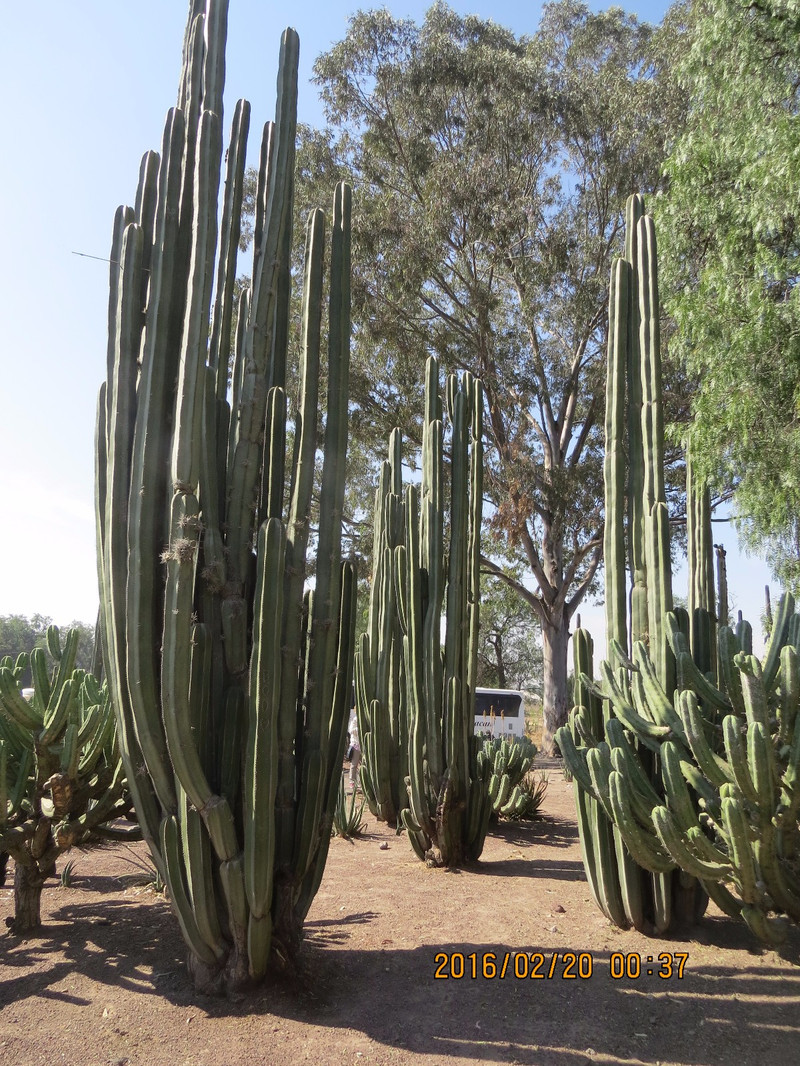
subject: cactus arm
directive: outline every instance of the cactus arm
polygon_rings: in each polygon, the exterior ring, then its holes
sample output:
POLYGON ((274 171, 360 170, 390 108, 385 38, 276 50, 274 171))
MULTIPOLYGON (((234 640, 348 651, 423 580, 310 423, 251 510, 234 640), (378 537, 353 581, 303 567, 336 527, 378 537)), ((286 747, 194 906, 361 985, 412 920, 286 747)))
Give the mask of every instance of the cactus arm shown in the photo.
POLYGON ((745 754, 740 731, 740 722, 734 715, 728 715, 723 721, 723 735, 726 757, 736 783, 748 801, 754 804, 758 802, 757 792, 750 773, 745 754))
POLYGON ((181 810, 180 833, 188 894, 199 934, 212 950, 218 961, 226 957, 217 914, 209 838, 203 826, 202 819, 198 812, 186 803, 186 794, 182 793, 179 799, 181 810))
POLYGON ((619 828, 631 856, 643 868, 657 874, 671 872, 675 867, 673 860, 656 842, 653 834, 647 832, 638 824, 633 815, 621 775, 614 771, 609 778, 609 800, 615 823, 619 828))
POLYGON ((276 106, 275 145, 271 146, 265 227, 261 242, 254 249, 253 286, 241 364, 241 381, 238 398, 238 416, 228 458, 228 491, 226 517, 229 578, 237 587, 245 583, 255 517, 253 504, 260 465, 261 450, 259 439, 263 430, 276 307, 278 259, 284 230, 289 225, 296 122, 296 91, 299 42, 295 33, 287 30, 283 35, 278 78, 278 101, 276 106))
POLYGON ((212 948, 204 939, 200 933, 184 878, 183 861, 180 846, 180 832, 176 816, 168 816, 163 819, 161 830, 160 851, 163 856, 171 904, 180 925, 184 938, 195 955, 208 965, 216 966, 220 961, 212 948))
MULTIPOLYGON (((177 260, 179 202, 185 126, 182 112, 169 111, 164 131, 149 292, 138 390, 127 514, 128 576, 125 593, 125 616, 128 621, 125 699, 130 702, 130 714, 155 793, 164 809, 174 809, 175 797, 160 714, 159 675, 153 651, 162 640, 161 555, 168 535, 160 508, 168 489, 161 462, 169 450, 169 397, 178 341, 174 290, 180 269, 177 260)), ((117 677, 124 664, 106 639, 114 658, 109 677, 116 705, 123 691, 117 677)), ((132 757, 125 754, 130 780, 132 757)), ((120 506, 119 518, 115 513, 110 521, 118 521, 125 513, 120 506)))
POLYGON ((740 801, 731 797, 724 797, 721 804, 722 816, 722 823, 728 845, 730 859, 734 869, 734 880, 745 904, 756 904, 762 896, 757 887, 758 877, 753 856, 748 837, 748 825, 743 805, 740 801))
POLYGON ((167 564, 165 599, 161 689, 164 725, 170 757, 178 780, 196 808, 201 811, 211 798, 212 792, 202 767, 195 739, 192 735, 189 698, 191 673, 193 596, 197 548, 199 507, 196 497, 179 492, 173 497, 170 548, 167 564))
POLYGON ((238 246, 240 236, 246 149, 250 120, 250 106, 247 100, 238 100, 235 109, 228 151, 220 239, 220 253, 217 271, 216 291, 209 349, 209 365, 215 372, 214 393, 218 399, 224 400, 228 391, 229 353, 238 246))
POLYGON ((707 740, 703 721, 695 692, 687 690, 680 692, 678 699, 678 712, 683 724, 687 741, 699 768, 713 786, 719 786, 734 779, 727 763, 711 749, 707 740))
POLYGON ((729 864, 710 862, 698 856, 686 846, 676 819, 672 812, 662 805, 653 809, 652 819, 657 835, 662 845, 679 867, 695 877, 719 882, 730 876, 733 870, 729 864))
MULTIPOLYGON (((604 804, 596 802, 590 804, 588 811, 598 897, 602 909, 613 923, 623 928, 627 926, 628 920, 621 894, 615 859, 614 840, 611 823, 607 817, 604 804)), ((588 761, 588 754, 587 761, 591 772, 596 763, 588 761)))
POLYGON ((780 654, 779 697, 777 712, 779 729, 778 734, 779 740, 784 744, 789 744, 795 732, 798 712, 800 705, 800 667, 796 648, 791 645, 785 645, 780 654))
POLYGON ((260 920, 269 910, 271 898, 275 840, 271 830, 272 810, 277 782, 277 718, 281 679, 280 670, 281 623, 283 602, 282 578, 284 570, 285 536, 281 521, 272 517, 259 531, 257 593, 254 615, 257 627, 254 634, 249 707, 249 723, 245 759, 245 819, 244 834, 245 882, 251 916, 260 920))
POLYGON ((21 694, 19 690, 12 670, 7 667, 0 667, 0 710, 10 722, 16 723, 24 730, 39 730, 43 725, 42 721, 21 694))
POLYGON ((680 689, 691 689, 696 693, 704 705, 715 710, 727 713, 731 710, 731 701, 713 685, 709 681, 696 665, 691 655, 685 650, 676 655, 679 685, 680 689))
POLYGON ((746 904, 741 907, 740 914, 750 929, 759 940, 771 946, 778 946, 785 941, 788 929, 785 920, 781 919, 770 920, 760 908, 746 904))
POLYGON ((781 596, 775 615, 763 667, 763 682, 765 690, 770 691, 773 686, 779 670, 781 650, 787 644, 790 622, 795 613, 795 601, 791 593, 787 592, 781 596))
POLYGON ((604 554, 606 590, 605 594, 607 639, 616 641, 623 648, 627 647, 627 594, 625 576, 624 500, 625 462, 624 448, 625 432, 625 390, 631 267, 623 258, 613 262, 609 300, 608 369, 606 383, 605 450, 604 469, 605 501, 604 554))

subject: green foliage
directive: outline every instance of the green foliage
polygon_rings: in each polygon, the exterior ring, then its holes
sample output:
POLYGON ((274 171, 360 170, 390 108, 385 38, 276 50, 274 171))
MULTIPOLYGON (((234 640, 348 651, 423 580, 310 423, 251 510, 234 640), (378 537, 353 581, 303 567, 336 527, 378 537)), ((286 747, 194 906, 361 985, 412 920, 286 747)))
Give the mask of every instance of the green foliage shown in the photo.
POLYGON ((543 664, 541 640, 541 628, 528 606, 508 584, 490 575, 482 584, 477 683, 479 687, 506 688, 541 693, 543 664))
POLYGON ((178 104, 167 116, 161 155, 145 154, 134 207, 117 211, 111 253, 108 374, 98 402, 96 500, 98 553, 107 673, 118 716, 120 744, 142 829, 189 948, 189 968, 198 989, 230 992, 276 968, 294 966, 307 913, 320 882, 328 850, 350 699, 355 601, 354 571, 342 561, 341 532, 348 431, 350 188, 337 186, 330 229, 326 379, 322 377, 323 265, 327 225, 320 209, 308 215, 296 404, 288 403, 291 265, 298 42, 292 29, 282 35, 275 123, 265 127, 256 193, 251 283, 240 296, 229 390, 230 346, 250 105, 239 100, 234 112, 221 202, 222 110, 227 13, 226 0, 193 0, 187 25, 178 104), (313 592, 307 593, 311 502, 318 454, 321 460, 313 592), (318 434, 320 394, 328 391, 324 431, 318 434))
POLYGON ((84 848, 97 843, 103 834, 138 837, 138 829, 110 829, 109 824, 122 817, 135 821, 118 744, 114 716, 106 684, 100 685, 94 676, 74 666, 81 632, 70 629, 62 642, 58 629, 50 626, 46 634, 47 647, 54 665, 50 671, 42 648, 20 655, 15 662, 9 657, 0 660, 0 852, 13 856, 17 869, 14 888, 15 914, 12 929, 21 934, 40 925, 40 897, 44 881, 55 872, 56 859, 75 845, 84 848), (29 670, 33 677, 33 694, 28 702, 21 693, 24 675, 29 670))
POLYGON ((433 351, 448 369, 465 368, 483 381, 489 410, 486 492, 509 565, 505 575, 541 626, 546 647, 543 696, 548 733, 566 714, 566 657, 570 618, 594 580, 601 549, 602 503, 600 430, 608 266, 621 232, 620 206, 631 189, 658 185, 666 140, 681 110, 662 71, 663 35, 616 8, 596 15, 580 4, 568 0, 545 6, 540 26, 530 37, 518 38, 491 20, 459 16, 442 2, 433 5, 420 26, 379 9, 354 15, 346 37, 318 60, 315 68, 332 133, 324 135, 305 130, 299 152, 298 199, 315 203, 320 182, 348 175, 361 189, 354 259, 354 313, 359 324, 354 350, 353 387, 357 429, 379 450, 395 424, 420 443, 418 366, 433 351))
POLYGON ((509 802, 506 809, 501 812, 503 816, 513 821, 530 820, 538 820, 542 817, 541 810, 547 791, 549 781, 548 774, 544 771, 538 772, 530 770, 518 785, 519 793, 516 801, 512 806, 509 802))
POLYGON ((796 418, 800 386, 800 225, 800 127, 797 122, 800 63, 800 39, 797 9, 792 0, 702 0, 691 7, 690 40, 677 68, 681 83, 690 100, 687 126, 668 159, 669 195, 657 204, 664 249, 665 305, 677 324, 673 347, 696 380, 691 436, 699 472, 721 490, 735 488, 735 509, 745 544, 764 555, 787 587, 800 588, 800 429, 796 418))

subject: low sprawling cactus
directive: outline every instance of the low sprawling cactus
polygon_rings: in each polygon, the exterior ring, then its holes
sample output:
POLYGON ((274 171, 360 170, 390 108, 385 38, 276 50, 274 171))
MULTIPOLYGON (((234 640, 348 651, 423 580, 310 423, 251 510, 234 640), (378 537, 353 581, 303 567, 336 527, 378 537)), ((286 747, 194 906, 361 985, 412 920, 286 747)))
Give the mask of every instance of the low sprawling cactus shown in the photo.
MULTIPOLYGON (((631 685, 608 671, 603 691, 614 713, 605 724, 605 740, 598 741, 590 735, 582 748, 571 748, 567 734, 565 757, 584 791, 591 794, 621 835, 631 855, 643 869, 664 875, 676 869, 700 881, 711 898, 728 914, 742 917, 760 940, 777 943, 785 933, 785 920, 773 920, 776 915, 800 922, 800 626, 791 595, 781 601, 764 661, 750 654, 747 628, 719 627, 717 649, 723 686, 717 689, 696 666, 689 650, 687 615, 669 614, 665 625, 678 669, 678 687, 673 698, 663 690, 644 644, 635 644, 631 685), (654 789, 645 766, 650 751, 658 757, 662 789, 654 789)), ((578 731, 586 734, 579 716, 578 731)))
POLYGON ((320 359, 325 219, 321 210, 309 214, 301 321, 298 403, 290 410, 286 391, 289 342, 298 37, 289 29, 282 38, 276 121, 265 126, 256 199, 252 280, 239 305, 230 390, 229 358, 249 105, 241 100, 235 108, 220 221, 217 217, 223 151, 221 127, 227 17, 227 0, 191 0, 177 108, 168 113, 161 153, 144 156, 135 208, 119 209, 113 236, 107 379, 98 406, 96 498, 99 570, 107 676, 118 716, 120 743, 140 822, 189 948, 189 967, 199 989, 232 990, 296 959, 305 917, 322 878, 340 775, 351 686, 355 597, 352 568, 340 559, 347 441, 350 322, 350 189, 337 188, 331 229, 327 366, 320 359), (310 530, 316 457, 322 453, 317 533, 310 530), (328 379, 324 438, 318 432, 319 382, 328 379), (316 542, 313 592, 306 591, 308 545, 316 542))
POLYGON ((0 662, 0 852, 10 855, 15 861, 15 915, 10 928, 21 933, 40 925, 41 890, 46 879, 53 874, 57 857, 75 845, 88 846, 111 821, 131 815, 131 803, 116 738, 116 726, 106 686, 99 684, 94 676, 74 667, 80 631, 69 630, 62 645, 57 627, 49 627, 46 644, 55 665, 51 674, 43 648, 21 656, 13 664, 9 657, 0 662), (33 693, 23 695, 18 681, 29 666, 33 682, 33 693))

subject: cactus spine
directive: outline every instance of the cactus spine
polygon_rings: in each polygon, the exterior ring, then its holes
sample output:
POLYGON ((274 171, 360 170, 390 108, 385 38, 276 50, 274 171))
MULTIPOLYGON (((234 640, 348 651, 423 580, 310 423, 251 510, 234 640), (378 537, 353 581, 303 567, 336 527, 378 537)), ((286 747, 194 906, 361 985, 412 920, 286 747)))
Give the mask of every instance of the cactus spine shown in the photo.
POLYGON ((161 155, 145 157, 135 209, 120 208, 114 230, 109 317, 108 378, 100 393, 97 436, 97 515, 99 572, 108 676, 118 716, 120 744, 142 827, 188 944, 190 968, 198 988, 230 990, 264 975, 271 961, 290 965, 298 949, 302 924, 322 876, 339 778, 351 676, 355 584, 350 566, 342 566, 340 545, 347 429, 350 191, 343 185, 336 190, 331 237, 327 402, 315 590, 304 594, 320 373, 324 219, 319 210, 309 216, 305 264, 299 404, 292 414, 294 451, 286 471, 286 378, 298 40, 290 29, 282 39, 275 123, 264 128, 251 284, 239 305, 230 402, 227 397, 230 325, 249 104, 240 100, 233 119, 221 223, 217 219, 227 2, 194 0, 189 10, 178 105, 168 113, 161 155))

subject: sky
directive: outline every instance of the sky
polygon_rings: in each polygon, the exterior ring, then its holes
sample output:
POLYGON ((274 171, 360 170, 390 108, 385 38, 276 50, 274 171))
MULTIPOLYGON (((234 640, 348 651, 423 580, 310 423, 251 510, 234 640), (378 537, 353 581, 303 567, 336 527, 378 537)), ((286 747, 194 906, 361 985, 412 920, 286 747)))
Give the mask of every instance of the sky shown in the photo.
MULTIPOLYGON (((0 87, 7 102, 1 123, 5 150, 0 154, 0 389, 0 614, 47 615, 61 625, 75 619, 93 622, 97 609, 93 483, 93 442, 97 391, 105 375, 109 243, 115 207, 133 200, 141 155, 159 147, 164 116, 175 100, 187 3, 183 0, 57 0, 38 0, 24 5, 2 0, 4 34, 0 35, 0 87)), ((314 58, 344 36, 350 14, 376 4, 331 0, 281 5, 263 0, 230 0, 225 125, 227 129, 235 100, 244 95, 252 104, 251 131, 273 116, 278 47, 288 13, 301 38, 299 121, 322 126, 324 116, 310 77, 314 58)), ((727 550, 732 601, 755 624, 761 615, 769 573, 763 561, 739 555, 734 528, 719 524, 713 532, 727 550)), ((490 18, 520 34, 535 31, 541 5, 514 0, 452 1, 454 10, 490 18)), ((668 5, 658 0, 630 0, 626 8, 645 20, 659 22, 668 5)), ((581 608, 582 618, 602 648, 603 607, 587 604, 581 608)), ((421 19, 429 3, 400 1, 386 4, 394 16, 421 19)), ((251 133, 249 161, 257 162, 257 146, 251 133)), ((677 573, 676 592, 685 592, 685 577, 677 573)), ((611 5, 590 3, 595 11, 611 5)))

